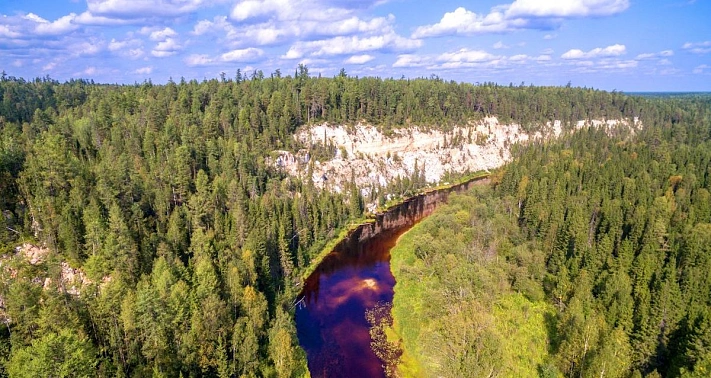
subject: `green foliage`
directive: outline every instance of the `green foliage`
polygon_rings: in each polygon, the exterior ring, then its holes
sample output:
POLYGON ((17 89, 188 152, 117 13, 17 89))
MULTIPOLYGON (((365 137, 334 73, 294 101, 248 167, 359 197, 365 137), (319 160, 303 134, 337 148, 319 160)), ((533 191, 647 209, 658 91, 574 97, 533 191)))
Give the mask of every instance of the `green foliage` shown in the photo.
POLYGON ((514 218, 498 215, 495 210, 503 208, 501 201, 492 198, 489 188, 477 188, 476 194, 471 196, 451 196, 448 205, 442 207, 403 236, 392 251, 391 265, 396 281, 393 311, 395 330, 402 340, 405 352, 400 370, 405 376, 538 376, 538 369, 546 363, 549 345, 546 321, 553 316, 553 309, 534 289, 518 290, 526 286, 541 286, 537 264, 521 259, 524 255, 532 259, 531 252, 527 244, 512 245, 512 241, 521 242, 514 218), (524 277, 530 280, 522 283, 524 277))
POLYGON ((95 367, 96 363, 94 347, 89 341, 80 337, 71 330, 65 329, 58 334, 50 333, 41 338, 33 340, 31 345, 15 351, 8 365, 8 372, 11 377, 95 377, 95 367))
POLYGON ((536 144, 519 150, 515 160, 492 178, 495 190, 478 190, 443 207, 404 236, 392 253, 392 268, 397 281, 394 303, 395 327, 406 349, 401 370, 411 376, 558 376, 595 377, 606 376, 707 376, 711 349, 709 318, 711 280, 711 233, 708 195, 711 158, 710 110, 707 97, 662 102, 642 119, 645 129, 635 135, 626 130, 585 129, 558 142, 536 144), (542 306, 541 321, 521 323, 536 306, 542 306), (511 305, 512 291, 527 302, 521 306, 511 305), (532 334, 539 344, 528 344, 519 334, 532 334), (475 345, 470 352, 463 345, 475 345))
MULTIPOLYGON (((237 73, 235 80, 171 81, 166 84, 100 85, 82 80, 59 83, 48 78, 31 81, 4 76, 0 82, 0 251, 9 255, 20 241, 28 240, 51 249, 46 261, 36 266, 3 264, 1 292, 7 316, 0 354, 10 370, 24 364, 46 368, 51 346, 62 340, 67 357, 80 350, 77 359, 53 359, 54 363, 78 364, 75 373, 90 365, 97 376, 297 376, 305 373, 304 357, 297 347, 288 303, 299 278, 322 248, 365 209, 364 199, 353 184, 342 194, 315 190, 310 179, 300 180, 281 173, 267 159, 273 150, 311 149, 312 155, 333 156, 334 146, 304 146, 291 137, 298 127, 312 123, 374 123, 384 132, 409 125, 447 129, 493 115, 531 130, 559 118, 567 129, 580 119, 640 116, 645 125, 644 142, 634 146, 610 144, 592 132, 583 133, 564 150, 539 145, 530 152, 551 157, 551 161, 518 153, 522 165, 514 165, 499 178, 502 199, 497 217, 476 206, 480 219, 493 218, 480 229, 490 234, 480 240, 469 234, 468 216, 458 214, 442 233, 420 242, 416 258, 429 263, 424 267, 453 280, 446 295, 459 295, 459 288, 494 286, 496 292, 518 292, 535 305, 555 295, 556 306, 569 303, 582 268, 590 271, 595 319, 606 324, 610 330, 622 329, 630 340, 633 365, 648 373, 670 357, 675 371, 691 371, 705 360, 704 310, 708 296, 706 254, 711 213, 706 154, 709 116, 699 106, 704 100, 646 99, 582 88, 477 86, 434 79, 400 80, 350 77, 314 78, 302 65, 293 76, 237 73), (504 257, 505 265, 487 260, 470 272, 453 255, 441 256, 439 250, 468 247, 475 243, 478 252, 465 254, 468 263, 479 255, 504 257), (61 280, 62 261, 84 271, 91 282, 83 286, 79 295, 69 294, 72 284, 61 280), (584 177, 598 188, 597 198, 576 190, 584 177), (655 340, 662 340, 664 357, 655 356, 655 340), (623 267, 613 274, 604 274, 608 266, 623 267), (493 229, 511 237, 494 237, 493 229), (553 200, 571 195, 569 203, 553 200), (510 225, 522 224, 521 233, 510 225)), ((487 328, 468 339, 490 347, 489 357, 470 353, 462 339, 447 352, 462 356, 461 368, 507 353, 497 333, 487 328)), ((386 189, 401 196, 411 194, 424 185, 421 167, 386 189)), ((470 297, 455 320, 462 323, 480 312, 470 297)), ((601 372, 594 353, 584 353, 585 370, 601 372)), ((618 344, 601 342, 595 351, 610 351, 618 344)), ((490 312, 476 324, 491 324, 490 312)))

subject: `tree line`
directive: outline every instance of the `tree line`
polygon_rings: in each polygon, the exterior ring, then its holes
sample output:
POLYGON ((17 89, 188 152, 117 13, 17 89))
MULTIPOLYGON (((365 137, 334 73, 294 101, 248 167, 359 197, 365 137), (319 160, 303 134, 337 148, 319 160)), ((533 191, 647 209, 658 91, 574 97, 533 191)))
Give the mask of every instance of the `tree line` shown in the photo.
POLYGON ((453 199, 452 203, 413 229, 393 252, 393 270, 397 280, 393 314, 405 347, 403 367, 430 376, 479 376, 483 375, 565 377, 704 377, 711 371, 711 100, 707 95, 663 100, 643 115, 644 129, 633 132, 624 127, 609 131, 589 127, 555 142, 537 144, 517 149, 514 161, 492 176, 492 186, 453 199))
POLYGON ((0 327, 0 374, 16 376, 42 376, 47 371, 65 371, 74 376, 302 376, 306 363, 295 336, 291 305, 300 273, 318 250, 350 220, 361 216, 363 200, 352 188, 342 194, 316 190, 309 178, 289 177, 268 162, 272 151, 324 148, 299 144, 292 136, 298 127, 312 123, 372 123, 384 130, 412 125, 444 128, 493 115, 534 128, 551 119, 613 118, 674 113, 676 104, 590 89, 456 83, 437 78, 406 80, 349 77, 343 73, 333 78, 312 77, 303 65, 291 76, 282 76, 278 71, 267 77, 261 72, 220 79, 122 85, 99 84, 81 79, 60 83, 47 77, 29 81, 2 74, 0 89, 0 250, 9 257, 22 241, 45 246, 50 252, 42 264, 30 265, 18 257, 3 259, 1 294, 4 305, 4 327, 0 327), (75 296, 61 281, 63 261, 85 273, 90 282, 75 296))

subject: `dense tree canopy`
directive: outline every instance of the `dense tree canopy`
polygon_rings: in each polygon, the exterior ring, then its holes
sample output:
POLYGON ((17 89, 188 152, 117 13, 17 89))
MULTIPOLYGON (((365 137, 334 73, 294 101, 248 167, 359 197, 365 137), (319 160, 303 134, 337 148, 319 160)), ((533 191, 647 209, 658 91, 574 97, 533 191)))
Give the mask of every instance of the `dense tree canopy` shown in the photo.
MULTIPOLYGON (((371 122, 384 130, 411 125, 444 128, 489 116, 520 123, 529 130, 556 118, 568 125, 580 119, 639 117, 651 128, 640 151, 590 132, 577 139, 572 153, 543 146, 520 155, 522 163, 507 170, 497 189, 509 195, 527 235, 543 236, 552 255, 545 284, 565 305, 576 295, 571 289, 587 267, 594 298, 604 298, 619 315, 601 314, 609 326, 626 331, 635 347, 630 359, 643 370, 663 365, 653 358, 671 358, 676 369, 686 369, 707 358, 708 324, 708 286, 703 277, 709 240, 707 162, 701 152, 709 128, 689 126, 688 119, 709 120, 699 107, 683 107, 675 100, 646 99, 589 89, 454 83, 437 78, 410 80, 347 77, 315 78, 302 65, 293 76, 236 73, 233 79, 170 82, 166 84, 101 85, 81 80, 61 83, 45 78, 29 81, 3 76, 0 85, 0 247, 9 256, 23 240, 46 246, 51 252, 40 265, 22 264, 18 258, 3 260, 1 293, 4 303, 4 326, 0 328, 0 374, 21 375, 19 365, 33 366, 24 372, 41 375, 48 368, 81 376, 90 368, 102 376, 295 376, 304 373, 304 359, 296 341, 290 306, 299 275, 319 249, 350 219, 361 216, 364 201, 355 189, 342 194, 316 190, 311 181, 286 176, 267 161, 273 150, 320 149, 325 158, 336 153, 325 146, 301 146, 291 136, 300 125, 319 122, 344 123, 371 122), (581 179, 611 186, 585 201, 588 207, 550 215, 535 202, 546 200, 562 211, 564 204, 550 198, 581 199, 581 179), (600 269, 608 260, 588 258, 589 251, 603 248, 627 256, 627 275, 602 276, 600 269), (85 273, 90 282, 77 295, 59 279, 65 262, 85 273), (590 176, 606 158, 627 158, 632 167, 612 166, 607 176, 590 176), (661 315, 666 320, 662 335, 668 350, 689 349, 687 354, 660 354, 654 349, 661 315), (595 230, 610 229, 609 237, 584 238, 589 214, 595 214, 595 230), (563 163, 553 181, 534 169, 549 169, 563 163), (608 287, 634 296, 617 304, 615 292, 601 294, 608 287), (582 157, 606 147, 593 165, 582 157), (586 251, 563 248, 582 241, 586 251), (643 197, 647 185, 654 189, 654 198, 643 197), (644 219, 644 225, 627 222, 629 217, 644 219), (675 260, 679 269, 660 262, 675 260)), ((583 369, 579 355, 572 355, 567 372, 583 369)))
POLYGON ((711 247, 711 103, 708 98, 668 100, 656 105, 643 121, 645 128, 634 133, 628 129, 604 130, 589 127, 559 141, 520 148, 515 159, 492 178, 494 188, 481 189, 450 204, 416 227, 393 252, 393 270, 397 280, 394 313, 405 347, 405 369, 418 369, 428 376, 476 376, 491 373, 507 376, 555 376, 584 377, 617 376, 708 376, 711 353, 711 247))

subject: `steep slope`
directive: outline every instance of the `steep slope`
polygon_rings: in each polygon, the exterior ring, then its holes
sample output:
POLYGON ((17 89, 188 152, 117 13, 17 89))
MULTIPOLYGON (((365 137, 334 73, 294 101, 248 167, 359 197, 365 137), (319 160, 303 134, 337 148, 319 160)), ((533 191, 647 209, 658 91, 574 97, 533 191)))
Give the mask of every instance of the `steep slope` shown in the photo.
MULTIPOLYGON (((279 150, 272 163, 291 175, 305 178, 308 174, 310 163, 314 159, 311 169, 312 178, 316 186, 338 192, 344 192, 353 178, 364 196, 368 196, 373 188, 384 187, 398 178, 413 177, 417 175, 430 184, 448 180, 449 175, 468 172, 485 171, 499 167, 512 159, 511 149, 514 145, 559 138, 565 131, 558 119, 532 131, 525 131, 521 125, 513 123, 502 123, 495 117, 488 117, 478 122, 472 122, 465 126, 453 126, 447 132, 441 129, 413 127, 397 129, 386 135, 373 125, 359 124, 352 126, 321 124, 302 129, 293 137, 303 146, 327 146, 332 153, 332 158, 319 160, 312 157, 308 149, 303 149, 296 154, 279 150)), ((619 126, 635 130, 641 128, 642 123, 635 118, 616 120, 582 120, 568 128, 572 133, 585 127, 604 128, 610 132, 619 126)))

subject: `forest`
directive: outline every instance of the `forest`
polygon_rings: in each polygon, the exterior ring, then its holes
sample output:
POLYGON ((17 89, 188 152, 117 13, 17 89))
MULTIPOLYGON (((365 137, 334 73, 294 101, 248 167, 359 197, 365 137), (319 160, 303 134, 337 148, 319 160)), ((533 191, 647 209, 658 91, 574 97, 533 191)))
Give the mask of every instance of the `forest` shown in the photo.
POLYGON ((609 132, 589 127, 555 142, 520 147, 514 160, 492 176, 492 185, 457 197, 407 233, 392 252, 392 269, 397 281, 392 316, 405 353, 400 364, 405 376, 616 377, 707 377, 711 372, 711 101, 709 97, 669 100, 644 117, 645 128, 632 134, 628 128, 609 132))
MULTIPOLYGON (((519 148, 515 163, 500 172, 490 196, 498 196, 510 252, 524 244, 530 253, 509 252, 494 247, 487 256, 500 256, 518 269, 499 280, 500 289, 523 293, 526 300, 542 304, 536 315, 549 314, 557 330, 551 338, 551 359, 543 365, 567 376, 608 372, 656 372, 665 376, 708 369, 709 327, 709 114, 707 100, 643 98, 594 89, 448 82, 434 76, 420 80, 349 77, 344 70, 334 78, 310 76, 307 67, 299 66, 292 76, 260 71, 201 81, 182 79, 155 86, 149 81, 133 85, 100 84, 78 79, 62 83, 47 77, 26 81, 3 73, 0 79, 0 376, 35 377, 298 377, 308 374, 292 320, 300 273, 308 268, 314 256, 352 220, 362 216, 364 202, 355 186, 343 194, 317 190, 311 181, 292 178, 267 163, 273 151, 308 149, 326 158, 336 153, 329 146, 300 146, 292 136, 299 127, 317 123, 371 123, 384 131, 412 125, 445 129, 493 115, 532 130, 553 119, 562 120, 565 126, 580 120, 641 117, 645 127, 639 137, 624 134, 612 138, 590 129, 561 142, 519 148), (31 243, 48 252, 35 264, 29 264, 16 247, 31 243), (87 276, 78 292, 61 279, 68 266, 87 276), (599 367, 617 343, 627 343, 618 365, 599 367)), ((441 251, 419 252, 418 258, 435 258, 441 251)), ((472 235, 461 238, 467 249, 472 235)))

